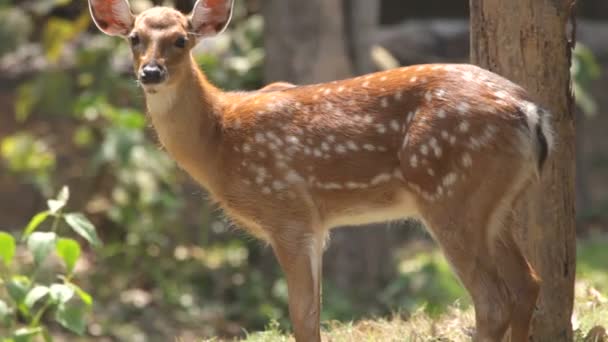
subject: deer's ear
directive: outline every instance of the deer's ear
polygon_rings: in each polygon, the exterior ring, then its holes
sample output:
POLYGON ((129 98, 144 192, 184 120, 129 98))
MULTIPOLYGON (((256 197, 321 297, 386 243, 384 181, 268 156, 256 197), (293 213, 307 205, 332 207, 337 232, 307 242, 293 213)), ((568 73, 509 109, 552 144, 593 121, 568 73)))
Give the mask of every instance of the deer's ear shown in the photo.
POLYGON ((190 23, 192 31, 200 37, 207 37, 216 35, 222 32, 227 26, 231 18, 233 9, 233 0, 197 0, 190 16, 190 23))
POLYGON ((89 0, 89 8, 93 19, 97 27, 103 32, 109 35, 118 36, 126 36, 133 29, 134 17, 126 0, 89 0))

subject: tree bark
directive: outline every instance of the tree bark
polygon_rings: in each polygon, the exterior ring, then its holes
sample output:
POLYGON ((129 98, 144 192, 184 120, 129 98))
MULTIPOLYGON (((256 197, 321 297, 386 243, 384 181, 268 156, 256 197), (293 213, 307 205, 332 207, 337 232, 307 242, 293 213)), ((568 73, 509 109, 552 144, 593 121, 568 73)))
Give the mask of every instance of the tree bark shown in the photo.
POLYGON ((264 42, 266 51, 265 76, 267 82, 284 81, 306 84, 333 80, 350 76, 352 72, 352 65, 347 53, 344 42, 346 38, 344 26, 344 17, 341 0, 310 0, 306 1, 284 0, 266 0, 262 5, 262 11, 265 19, 264 42))
MULTIPOLYGON (((373 69, 369 55, 369 45, 377 18, 377 0, 309 0, 305 1, 289 0, 265 0, 262 4, 262 12, 265 18, 264 42, 266 51, 265 72, 265 82, 285 81, 300 84, 305 84, 328 81, 350 77, 354 74, 369 72, 373 69)), ((385 229, 386 225, 375 225, 369 228, 351 229, 340 229, 332 232, 331 242, 324 258, 324 272, 333 285, 343 291, 364 293, 368 290, 376 290, 384 284, 394 270, 390 251, 391 239, 389 230, 385 229)))
POLYGON ((574 297, 575 255, 575 129, 569 71, 572 43, 567 35, 567 26, 573 4, 573 0, 471 0, 471 52, 472 62, 506 77, 526 88, 538 103, 552 110, 556 145, 551 157, 546 164, 540 184, 532 189, 518 212, 518 221, 522 224, 521 241, 534 267, 542 279, 541 292, 533 327, 533 341, 572 341, 571 317, 574 297))

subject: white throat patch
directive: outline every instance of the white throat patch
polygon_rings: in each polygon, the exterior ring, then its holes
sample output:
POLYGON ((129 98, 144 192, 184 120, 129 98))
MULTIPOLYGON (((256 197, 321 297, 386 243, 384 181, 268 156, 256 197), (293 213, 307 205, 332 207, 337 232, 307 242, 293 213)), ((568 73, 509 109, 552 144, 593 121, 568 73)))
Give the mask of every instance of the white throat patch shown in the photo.
POLYGON ((151 115, 160 115, 167 114, 171 109, 175 103, 176 99, 176 93, 173 87, 162 87, 152 90, 145 90, 146 101, 147 109, 151 115))

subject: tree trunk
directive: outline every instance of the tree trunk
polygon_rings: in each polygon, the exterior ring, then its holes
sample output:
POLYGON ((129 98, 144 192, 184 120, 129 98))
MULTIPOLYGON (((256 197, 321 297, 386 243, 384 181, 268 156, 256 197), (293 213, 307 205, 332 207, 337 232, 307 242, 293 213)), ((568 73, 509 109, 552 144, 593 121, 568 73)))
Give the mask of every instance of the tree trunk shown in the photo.
POLYGON ((471 50, 472 62, 504 76, 525 87, 538 102, 552 111, 556 143, 552 156, 545 166, 541 183, 532 189, 518 212, 518 219, 522 224, 521 241, 534 267, 542 279, 541 293, 534 321, 533 341, 572 341, 571 317, 573 305, 575 268, 575 130, 569 71, 572 43, 567 36, 567 26, 574 0, 471 0, 471 50))
POLYGON ((309 0, 305 1, 287 0, 267 0, 262 3, 262 11, 265 18, 265 29, 264 40, 266 50, 265 77, 267 82, 274 82, 279 80, 304 84, 333 80, 350 76, 352 72, 352 66, 348 56, 344 42, 346 37, 344 27, 344 18, 341 0, 309 0))
MULTIPOLYGON (((375 0, 359 0, 342 2, 344 0, 264 0, 262 4, 262 12, 265 18, 265 30, 264 34, 266 54, 265 69, 265 78, 266 82, 283 81, 304 84, 336 80, 372 70, 368 47, 377 17, 377 5, 375 0)), ((333 231, 329 248, 325 255, 324 272, 332 283, 343 291, 377 290, 390 276, 394 269, 389 247, 392 240, 385 225, 374 225, 373 227, 357 229, 342 229, 333 231)))

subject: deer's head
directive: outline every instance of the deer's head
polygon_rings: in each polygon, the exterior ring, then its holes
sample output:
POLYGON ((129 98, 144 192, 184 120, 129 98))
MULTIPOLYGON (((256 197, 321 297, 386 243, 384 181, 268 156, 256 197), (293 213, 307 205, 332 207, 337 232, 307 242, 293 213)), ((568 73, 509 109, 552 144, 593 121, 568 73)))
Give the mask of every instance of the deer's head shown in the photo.
POLYGON ((89 0, 90 11, 95 23, 100 30, 109 35, 125 37, 132 48, 134 69, 138 79, 146 91, 153 91, 161 86, 176 83, 189 70, 184 70, 184 66, 189 66, 190 50, 203 38, 216 35, 224 30, 230 20, 232 12, 233 0, 198 0, 195 5, 191 14, 186 15, 174 9, 166 7, 154 7, 134 16, 126 0, 89 0))

